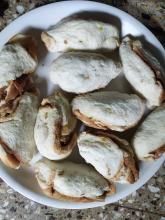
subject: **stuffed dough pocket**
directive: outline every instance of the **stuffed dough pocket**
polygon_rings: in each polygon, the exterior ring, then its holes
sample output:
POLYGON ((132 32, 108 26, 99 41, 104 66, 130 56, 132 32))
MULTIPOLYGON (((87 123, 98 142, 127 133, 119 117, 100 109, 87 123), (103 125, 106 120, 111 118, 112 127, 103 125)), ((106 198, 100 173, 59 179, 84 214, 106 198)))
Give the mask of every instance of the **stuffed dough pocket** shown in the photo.
POLYGON ((121 93, 113 91, 105 91, 103 92, 96 92, 75 97, 72 102, 72 110, 76 117, 82 121, 88 126, 104 130, 109 129, 122 132, 134 126, 138 123, 142 116, 144 112, 144 104, 143 100, 136 95, 132 94, 121 93))
POLYGON ((78 94, 83 93, 89 92, 100 88, 104 88, 110 81, 118 76, 121 70, 121 66, 120 63, 116 63, 111 59, 108 58, 103 55, 97 53, 77 52, 72 52, 68 53, 63 54, 55 60, 53 62, 50 69, 50 78, 53 83, 58 85, 65 91, 78 94))
POLYGON ((109 182, 105 179, 91 167, 85 164, 79 164, 68 161, 55 162, 45 159, 38 161, 35 165, 35 171, 36 177, 41 188, 46 195, 53 198, 61 200, 76 202, 90 202, 102 200, 107 196, 105 195, 110 195, 115 193, 115 188, 113 184, 109 182))
POLYGON ((68 157, 71 153, 73 149, 76 145, 76 134, 75 130, 76 124, 76 118, 72 114, 71 107, 67 99, 60 93, 56 92, 55 94, 43 99, 39 108, 39 109, 34 130, 34 136, 37 147, 41 155, 51 160, 59 160, 68 157))
POLYGON ((119 40, 119 33, 117 28, 111 24, 100 22, 102 21, 87 20, 79 19, 75 19, 59 23, 49 30, 43 32, 41 36, 42 41, 44 42, 48 50, 52 52, 65 52, 69 50, 96 50, 100 49, 113 50, 117 48, 119 44, 118 42, 119 40))

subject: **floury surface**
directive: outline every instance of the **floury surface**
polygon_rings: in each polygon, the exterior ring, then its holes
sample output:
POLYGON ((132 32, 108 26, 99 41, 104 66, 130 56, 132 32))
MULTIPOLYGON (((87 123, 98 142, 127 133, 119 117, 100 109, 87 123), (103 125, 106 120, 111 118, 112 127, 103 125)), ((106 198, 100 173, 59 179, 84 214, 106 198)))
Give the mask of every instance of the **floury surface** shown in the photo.
MULTIPOLYGON (((0 179, 0 220, 13 220, 15 219, 20 220, 24 219, 33 220, 57 220, 70 219, 74 220, 78 219, 89 220, 126 220, 133 219, 139 220, 143 219, 148 220, 165 220, 165 164, 159 170, 145 185, 128 197, 113 204, 107 205, 104 207, 82 210, 61 210, 37 204, 21 195, 9 187, 0 179)), ((165 0, 156 1, 158 0, 105 0, 97 2, 103 2, 107 4, 112 5, 127 12, 135 17, 147 26, 157 37, 165 47, 165 0)), ((56 1, 52 0, 22 0, 18 1, 14 0, 1 0, 0 5, 0 30, 13 21, 14 19, 32 9, 56 1)))

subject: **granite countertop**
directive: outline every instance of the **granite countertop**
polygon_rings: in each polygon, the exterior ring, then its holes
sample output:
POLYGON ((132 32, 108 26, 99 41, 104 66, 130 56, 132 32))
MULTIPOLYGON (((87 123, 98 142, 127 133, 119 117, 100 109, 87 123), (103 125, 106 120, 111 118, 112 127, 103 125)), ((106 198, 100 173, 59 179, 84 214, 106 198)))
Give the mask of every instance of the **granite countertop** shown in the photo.
MULTIPOLYGON (((131 220, 137 219, 154 220, 165 220, 165 163, 159 170, 145 185, 128 197, 113 204, 107 205, 103 207, 83 210, 61 210, 38 204, 26 198, 7 186, 7 184, 0 180, 0 220, 20 220, 18 219, 39 220, 71 219, 98 220, 111 220, 115 219, 120 220, 120 219, 131 220)), ((112 0, 105 0, 99 2, 102 2, 113 5, 127 12, 140 20, 154 33, 165 47, 165 1, 163 0, 112 0)), ((52 0, 0 0, 0 31, 2 29, 20 15, 32 9, 48 3, 56 2, 52 0)))

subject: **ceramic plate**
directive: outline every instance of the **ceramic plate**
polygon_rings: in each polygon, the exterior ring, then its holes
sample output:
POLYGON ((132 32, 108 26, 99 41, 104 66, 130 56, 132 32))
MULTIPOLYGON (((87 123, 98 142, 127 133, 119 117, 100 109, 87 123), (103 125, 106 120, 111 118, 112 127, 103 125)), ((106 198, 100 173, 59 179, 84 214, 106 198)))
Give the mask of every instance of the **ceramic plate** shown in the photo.
MULTIPOLYGON (((41 31, 45 30, 54 25, 63 18, 70 16, 88 17, 105 21, 115 24, 120 29, 121 37, 130 34, 139 38, 144 41, 147 47, 158 57, 160 61, 165 63, 165 52, 161 44, 151 32, 143 25, 133 17, 122 11, 113 7, 99 3, 87 1, 65 1, 51 4, 33 10, 18 18, 4 29, 0 34, 0 48, 14 35, 21 32, 27 32, 33 34, 37 39, 38 43, 39 65, 36 74, 36 82, 41 91, 41 98, 51 93, 58 88, 51 84, 48 77, 48 71, 50 62, 58 55, 48 53, 40 39, 41 31)), ((115 202, 125 197, 135 191, 151 178, 165 160, 163 156, 154 163, 140 163, 140 178, 134 185, 125 185, 117 184, 117 192, 115 195, 107 197, 104 202, 82 203, 78 203, 59 201, 44 196, 41 191, 34 176, 32 169, 28 168, 22 168, 18 170, 13 170, 6 167, 1 164, 0 167, 0 176, 7 184, 20 193, 32 200, 42 204, 58 208, 77 209, 89 208, 96 207, 115 202)), ((111 89, 129 92, 130 88, 128 84, 122 75, 121 75, 111 83, 111 89)), ((71 155, 71 160, 75 160, 80 162, 81 159, 76 151, 71 155)), ((127 133, 128 139, 131 134, 127 133)))

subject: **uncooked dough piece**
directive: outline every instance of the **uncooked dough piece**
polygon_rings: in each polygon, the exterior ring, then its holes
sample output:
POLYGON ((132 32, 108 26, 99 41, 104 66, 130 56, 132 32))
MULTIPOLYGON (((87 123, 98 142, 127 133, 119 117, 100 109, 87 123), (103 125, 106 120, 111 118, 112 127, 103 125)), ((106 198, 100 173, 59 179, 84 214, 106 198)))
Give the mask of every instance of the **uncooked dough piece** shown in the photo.
POLYGON ((78 19, 72 19, 74 20, 70 20, 63 22, 59 23, 49 30, 42 33, 41 38, 45 44, 48 50, 52 52, 65 52, 69 50, 96 50, 100 49, 113 50, 117 48, 119 44, 119 33, 117 28, 111 24, 101 22, 101 21, 88 20, 78 19))
POLYGON ((91 167, 85 164, 79 164, 68 161, 54 162, 46 159, 42 159, 35 164, 35 169, 36 177, 41 188, 46 195, 53 198, 61 200, 76 202, 91 202, 104 199, 106 195, 110 195, 115 193, 115 189, 114 185, 106 180, 98 173, 91 167))
POLYGON ((105 129, 103 130, 109 129, 117 131, 124 131, 134 126, 138 123, 142 116, 144 112, 144 105, 143 100, 136 95, 123 93, 112 91, 105 91, 103 92, 94 92, 90 94, 80 95, 74 98, 72 102, 72 110, 76 117, 82 121, 88 126, 100 129, 105 129))
POLYGON ((4 46, 0 52, 0 88, 4 87, 9 85, 11 81, 16 80, 16 79, 24 74, 29 74, 34 72, 36 68, 38 63, 37 61, 37 57, 35 49, 35 43, 33 38, 29 36, 19 34, 15 36, 4 46))
POLYGON ((14 114, 12 116, 8 121, 0 123, 0 158, 5 165, 15 169, 19 168, 20 164, 28 164, 36 152, 36 147, 34 139, 34 129, 38 108, 38 97, 35 95, 31 93, 26 93, 20 97, 19 98, 18 105, 16 109, 14 114))
POLYGON ((133 183, 138 180, 139 173, 136 164, 133 153, 129 144, 126 140, 118 138, 117 136, 104 132, 93 132, 87 131, 89 132, 82 132, 78 139, 78 144, 80 155, 84 158, 86 162, 91 164, 100 174, 104 176, 107 180, 122 183, 133 183))
POLYGON ((121 70, 121 66, 120 63, 116 63, 112 60, 108 58, 103 55, 95 53, 79 52, 72 52, 68 53, 63 54, 55 60, 53 62, 50 69, 50 78, 53 83, 58 85, 65 91, 74 93, 78 94, 80 93, 84 93, 95 90, 100 88, 104 88, 110 81, 118 76, 121 70))
POLYGON ((140 94, 147 100, 147 104, 149 108, 153 108, 155 106, 159 106, 165 98, 165 94, 162 81, 163 81, 162 76, 163 70, 160 64, 156 58, 143 48, 143 47, 140 41, 134 41, 127 37, 125 38, 124 38, 122 43, 120 47, 120 55, 123 66, 124 74, 128 81, 136 91, 140 94))
POLYGON ((18 104, 18 98, 25 92, 32 92, 37 91, 33 83, 32 77, 31 77, 37 66, 37 57, 35 45, 36 45, 35 41, 32 37, 27 35, 17 34, 11 39, 9 41, 6 45, 5 44, 0 52, 0 122, 9 121, 12 116, 18 104))
POLYGON ((38 149, 41 155, 51 160, 58 160, 63 159, 69 156, 76 145, 76 140, 77 136, 75 131, 76 123, 76 118, 72 114, 71 107, 68 101, 60 92, 56 92, 55 94, 43 99, 39 108, 36 121, 34 132, 35 141, 38 149))
POLYGON ((135 152, 139 160, 148 161, 152 161, 160 157, 165 151, 165 104, 160 105, 162 106, 156 108, 153 112, 150 113, 144 121, 139 127, 134 136, 132 141, 135 152))

